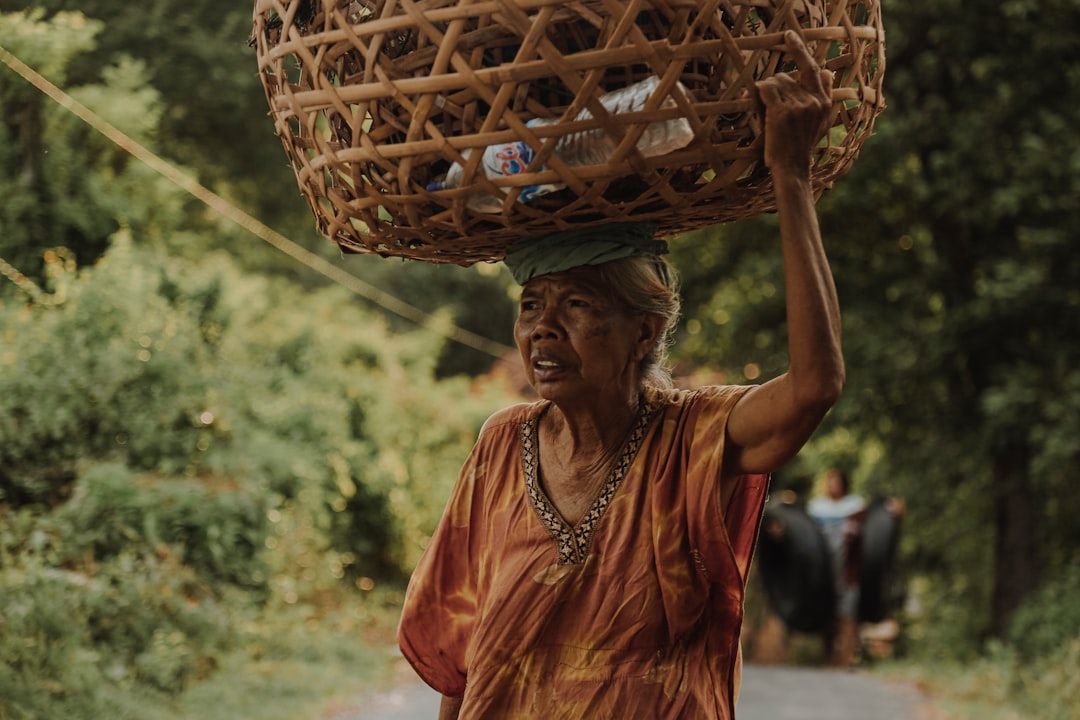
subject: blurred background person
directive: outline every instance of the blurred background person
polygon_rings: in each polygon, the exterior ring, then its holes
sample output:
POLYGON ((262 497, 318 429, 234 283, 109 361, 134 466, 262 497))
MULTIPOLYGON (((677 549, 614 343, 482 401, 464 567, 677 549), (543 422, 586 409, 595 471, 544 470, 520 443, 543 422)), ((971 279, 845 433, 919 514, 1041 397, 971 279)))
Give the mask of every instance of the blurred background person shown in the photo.
POLYGON ((849 477, 844 470, 830 469, 824 477, 824 494, 812 498, 807 505, 807 511, 822 531, 830 550, 836 593, 836 610, 834 624, 824 633, 826 661, 837 666, 848 667, 856 664, 858 657, 858 622, 860 567, 860 545, 862 525, 867 502, 859 495, 851 492, 849 477))

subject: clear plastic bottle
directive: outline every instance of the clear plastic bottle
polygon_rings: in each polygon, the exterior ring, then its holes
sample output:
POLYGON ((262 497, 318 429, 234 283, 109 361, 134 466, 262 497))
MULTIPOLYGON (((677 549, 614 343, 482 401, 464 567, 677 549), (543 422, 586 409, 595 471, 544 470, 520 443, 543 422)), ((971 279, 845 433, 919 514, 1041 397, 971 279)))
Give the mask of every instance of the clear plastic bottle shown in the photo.
MULTIPOLYGON (((617 144, 602 128, 565 135, 557 140, 554 152, 568 166, 581 166, 603 164, 613 155, 617 144)), ((644 157, 660 156, 686 146, 693 138, 693 131, 687 119, 681 117, 649 123, 636 143, 637 148, 644 157)), ((523 140, 485 147, 480 163, 487 177, 494 178, 524 173, 535 155, 533 148, 523 140)), ((659 83, 659 77, 651 76, 632 85, 607 93, 599 101, 610 114, 641 111, 659 83)), ((501 213, 502 199, 482 192, 469 197, 467 206, 478 212, 501 213)), ((464 168, 455 162, 448 171, 445 179, 431 183, 427 189, 433 191, 459 187, 464 168)), ((538 196, 562 189, 566 186, 558 182, 524 187, 518 196, 518 201, 527 202, 538 196)), ((557 119, 539 118, 527 122, 528 128, 557 124, 557 119)), ((580 120, 591 119, 592 113, 586 109, 576 117, 580 120)), ((675 101, 669 97, 660 105, 665 108, 675 107, 675 101)), ((463 152, 465 159, 472 153, 470 149, 463 152)))

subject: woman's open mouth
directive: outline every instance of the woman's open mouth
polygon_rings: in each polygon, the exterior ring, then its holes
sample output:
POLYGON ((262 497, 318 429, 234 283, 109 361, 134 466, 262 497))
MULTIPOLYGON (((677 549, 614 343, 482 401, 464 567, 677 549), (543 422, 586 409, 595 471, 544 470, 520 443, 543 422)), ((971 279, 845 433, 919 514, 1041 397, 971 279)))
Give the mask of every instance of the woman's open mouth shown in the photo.
POLYGON ((547 358, 539 358, 534 360, 532 364, 534 375, 538 379, 550 379, 566 369, 567 366, 555 360, 547 358))

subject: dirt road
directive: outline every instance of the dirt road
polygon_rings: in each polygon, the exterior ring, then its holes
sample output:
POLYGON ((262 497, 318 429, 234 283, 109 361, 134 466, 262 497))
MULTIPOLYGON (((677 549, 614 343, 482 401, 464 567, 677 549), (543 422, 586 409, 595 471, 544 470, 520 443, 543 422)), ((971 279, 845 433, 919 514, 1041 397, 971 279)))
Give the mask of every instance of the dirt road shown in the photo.
MULTIPOLYGON (((745 668, 742 687, 737 709, 737 720, 930 720, 933 716, 926 698, 910 686, 888 682, 867 673, 824 669, 749 665, 745 668)), ((410 684, 375 697, 363 699, 351 707, 337 707, 318 720, 435 720, 438 712, 439 697, 424 685, 410 684)))

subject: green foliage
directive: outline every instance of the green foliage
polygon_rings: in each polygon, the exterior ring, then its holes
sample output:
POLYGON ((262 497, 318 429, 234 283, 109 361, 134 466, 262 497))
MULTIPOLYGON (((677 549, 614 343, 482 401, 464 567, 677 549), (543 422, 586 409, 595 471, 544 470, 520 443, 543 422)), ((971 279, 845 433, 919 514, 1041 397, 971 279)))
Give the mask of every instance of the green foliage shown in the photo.
MULTIPOLYGON (((82 170, 85 162, 73 162, 68 152, 73 144, 50 135, 55 129, 55 120, 63 114, 50 107, 50 101, 4 67, 0 77, 0 105, 4 110, 0 128, 0 191, 6 199, 0 207, 0 256, 36 275, 44 248, 67 243, 67 225, 85 227, 97 224, 101 214, 95 210, 77 217, 67 217, 60 212, 52 213, 46 198, 61 195, 63 181, 55 176, 66 176, 68 168, 82 170), (55 142, 61 156, 59 163, 44 150, 55 142)), ((0 15, 0 45, 45 72, 61 78, 64 67, 71 57, 91 47, 97 26, 76 15, 59 16, 51 26, 39 23, 40 13, 0 15)), ((87 238, 87 244, 100 253, 103 237, 87 238)), ((66 200, 68 207, 78 202, 79 193, 66 200)), ((114 228, 107 228, 102 235, 107 236, 114 228)))
MULTIPOLYGON (((34 4, 47 14, 81 12, 103 28, 90 52, 66 69, 72 86, 97 85, 103 82, 103 71, 124 55, 136 59, 146 68, 146 84, 160 94, 166 109, 157 123, 164 153, 175 162, 196 168, 210 185, 227 182, 231 190, 262 219, 275 227, 292 218, 287 230, 299 230, 296 219, 308 214, 296 188, 295 180, 275 139, 272 122, 266 117, 266 100, 257 76, 255 54, 247 43, 251 30, 251 7, 246 4, 224 4, 210 0, 184 1, 166 0, 135 10, 130 3, 114 0, 75 2, 68 0, 47 0, 34 4)), ((0 0, 0 11, 22 11, 27 4, 11 0, 0 0)))
POLYGON ((54 499, 70 482, 76 461, 84 457, 119 458, 136 470, 159 469, 168 473, 182 471, 202 454, 200 448, 209 432, 200 420, 209 390, 208 378, 197 370, 211 363, 195 317, 171 304, 156 291, 161 279, 152 269, 137 266, 138 259, 118 252, 112 261, 103 263, 95 275, 86 275, 71 283, 69 300, 53 310, 9 305, 0 309, 0 330, 6 342, 0 381, 3 411, 0 415, 0 492, 15 501, 54 499))
POLYGON ((199 578, 171 558, 134 558, 129 555, 99 566, 94 575, 45 567, 32 561, 17 569, 0 568, 0 658, 0 718, 7 720, 42 720, 49 718, 140 720, 225 720, 256 716, 276 720, 321 716, 320 709, 337 695, 369 693, 388 665, 386 628, 392 628, 401 593, 339 594, 332 606, 320 609, 309 604, 254 610, 244 596, 230 592, 222 596, 209 594, 199 578))
MULTIPOLYGON (((504 265, 479 264, 470 268, 414 262, 403 268, 401 263, 392 260, 382 261, 367 257, 350 259, 349 269, 381 289, 396 297, 407 298, 412 305, 426 312, 446 318, 457 326, 505 345, 510 352, 514 352, 512 330, 516 314, 517 287, 504 265)), ((487 371, 495 359, 489 355, 459 343, 446 343, 439 356, 436 371, 437 377, 447 377, 461 374, 475 376, 487 371)), ((388 315, 389 326, 392 331, 403 332, 410 330, 410 324, 388 315)))
POLYGON ((985 720, 1015 720, 1019 718, 1045 720, 1070 720, 1080 715, 1080 680, 1076 672, 1080 658, 1080 636, 1063 636, 1054 650, 1032 659, 1024 659, 1013 648, 998 641, 989 641, 979 657, 962 662, 922 657, 917 665, 893 666, 887 670, 888 674, 901 676, 911 682, 915 682, 933 698, 935 708, 948 718, 979 718, 985 720))
MULTIPOLYGON (((5 109, 0 126, 0 189, 6 200, 0 208, 0 256, 31 277, 42 278, 41 259, 47 249, 65 245, 84 263, 93 262, 104 252, 114 231, 122 224, 150 237, 150 228, 176 224, 184 211, 184 200, 174 188, 118 147, 4 66, 0 74, 0 105, 5 109)), ((63 13, 44 21, 40 9, 0 16, 0 45, 54 82, 64 86, 68 70, 91 51, 103 25, 75 13, 63 13)), ((122 55, 101 69, 98 82, 72 89, 74 97, 144 144, 153 143, 162 109, 157 91, 146 84, 146 66, 122 55)))
MULTIPOLYGON (((155 152, 272 227, 312 250, 328 256, 337 255, 331 243, 319 236, 267 115, 266 99, 258 77, 254 50, 246 44, 251 30, 251 6, 201 0, 192 3, 167 0, 135 11, 130 3, 107 0, 79 2, 48 0, 35 4, 35 15, 43 27, 55 27, 62 42, 65 18, 77 17, 95 30, 90 47, 73 45, 53 62, 37 65, 38 55, 24 59, 96 111, 129 132, 155 152), (139 89, 157 98, 153 106, 130 114, 123 108, 137 99, 119 93, 124 67, 138 68, 143 79, 139 89), (120 86, 108 99, 94 89, 116 81, 120 86)), ((166 224, 186 226, 185 236, 155 234, 150 224, 135 233, 141 240, 169 243, 171 253, 192 256, 222 246, 242 246, 237 259, 247 266, 284 274, 308 284, 322 284, 325 280, 231 224, 222 225, 136 161, 114 154, 115 168, 144 182, 142 186, 103 174, 119 197, 130 201, 132 208, 119 207, 124 216, 170 215, 166 224), (149 198, 153 187, 166 197, 149 198)), ((40 249, 64 243, 77 252, 81 262, 92 262, 104 248, 103 244, 84 247, 73 238, 38 232, 32 239, 42 244, 28 247, 30 258, 40 257, 40 249)), ((5 71, 0 71, 0 87, 8 81, 23 89, 25 100, 44 113, 65 114, 5 71)), ((23 33, 25 2, 0 0, 0 12, 9 12, 16 29, 23 33)), ((70 166, 73 172, 93 175, 95 170, 77 145, 70 166)), ((54 215, 51 205, 63 199, 53 195, 38 195, 33 206, 46 217, 54 215)), ((107 148, 109 143, 85 127, 80 136, 94 147, 107 148)), ((24 259, 18 259, 15 266, 35 270, 24 259)), ((63 146, 64 138, 53 137, 50 143, 63 146)), ((94 191, 107 194, 109 184, 94 191)), ((134 218, 122 223, 134 226, 134 218)))
POLYGON ((1019 701, 1024 717, 1036 717, 1048 720, 1069 720, 1080 714, 1080 678, 1075 670, 1080 664, 1080 636, 1075 633, 1070 637, 1064 637, 1055 650, 1040 656, 1030 663, 1018 663, 1016 667, 1021 688, 1019 701))
POLYGON ((33 561, 0 572, 0 587, 8 599, 0 610, 0 643, 5 661, 0 668, 0 717, 48 717, 64 706, 78 708, 81 718, 111 716, 104 688, 118 686, 146 686, 158 692, 176 693, 213 669, 213 655, 233 641, 227 613, 190 570, 168 558, 140 557, 126 554, 97 567, 94 575, 48 567, 33 561))
POLYGON ((179 720, 185 718, 216 720, 257 717, 267 720, 294 720, 298 718, 337 717, 350 711, 363 715, 362 702, 386 682, 391 663, 393 631, 400 609, 400 592, 375 591, 361 595, 339 592, 320 606, 302 605, 275 608, 243 620, 242 637, 235 650, 221 656, 216 673, 166 704, 141 702, 136 694, 123 697, 139 720, 179 720))
POLYGON ((238 483, 247 492, 262 488, 282 503, 298 504, 317 517, 344 552, 369 543, 374 575, 395 572, 415 561, 415 552, 435 523, 447 489, 482 420, 500 400, 474 392, 465 381, 438 383, 433 376, 439 345, 431 334, 389 338, 380 319, 359 310, 342 290, 323 291, 307 298, 282 282, 243 276, 221 255, 196 265, 173 261, 170 265, 121 241, 101 264, 68 283, 67 300, 57 308, 0 306, 0 331, 7 342, 0 379, 0 489, 10 502, 56 502, 66 496, 80 464, 92 459, 115 461, 136 471, 238 483))
MULTIPOLYGON (((53 0, 39 4, 34 16, 14 11, 0 28, 0 41, 115 126, 177 165, 188 167, 203 182, 271 226, 329 259, 338 254, 332 243, 315 233, 312 219, 274 134, 247 40, 251 24, 249 7, 167 2, 155 6, 152 13, 132 13, 128 4, 104 0, 76 3, 53 0), (71 26, 82 28, 82 42, 69 42, 60 53, 51 50, 67 37, 77 38, 71 26)), ((245 267, 282 273, 309 286, 325 284, 325 279, 303 268, 241 229, 192 211, 193 201, 139 162, 131 159, 14 75, 0 72, 0 93, 8 82, 17 93, 5 106, 28 110, 8 113, 8 121, 20 140, 5 147, 27 158, 56 158, 55 167, 46 163, 34 177, 63 190, 27 193, 24 174, 13 173, 7 206, 10 222, 0 212, 0 238, 0 254, 21 270, 40 278, 40 258, 45 248, 65 243, 84 264, 98 258, 117 224, 130 228, 137 242, 164 245, 172 254, 191 257, 228 246, 245 267), (78 233, 66 233, 54 226, 70 216, 80 222, 78 233), (31 118, 40 115, 55 118, 45 138, 31 118), (21 206, 34 213, 36 225, 16 213, 21 206)), ((441 313, 457 325, 508 344, 514 304, 507 296, 508 277, 489 266, 473 269, 415 263, 404 273, 399 263, 367 257, 348 260, 348 271, 428 312, 441 313)), ((446 344, 439 355, 438 375, 478 374, 490 367, 493 358, 458 344, 446 344)), ((412 327, 390 315, 393 331, 408 331, 412 327)), ((22 11, 22 5, 0 1, 0 10, 22 11)), ((0 167, 20 168, 16 159, 0 167)))
MULTIPOLYGON (((1073 246, 1080 224, 1080 133, 1070 120, 1080 99, 1080 72, 1069 62, 1080 40, 1080 6, 1071 0, 1047 2, 885 2, 885 23, 889 39, 886 96, 888 105, 853 169, 819 204, 823 233, 841 299, 848 383, 843 396, 804 453, 818 471, 838 461, 852 468, 857 488, 899 494, 907 500, 903 556, 911 574, 927 579, 921 598, 927 649, 970 658, 986 634, 1003 631, 1003 620, 1036 575, 1014 576, 1022 567, 1042 567, 1050 577, 1068 563, 1080 531, 1080 494, 1074 480, 1080 470, 1080 389, 1076 373, 1080 327, 1080 259, 1073 246), (936 644, 944 629, 953 635, 936 644)), ((772 217, 702 232, 673 243, 674 256, 686 279, 687 317, 679 348, 684 363, 720 365, 729 380, 745 381, 747 369, 767 380, 786 367, 780 256, 772 217)))
POLYGON ((144 554, 178 554, 178 559, 206 581, 258 588, 267 580, 261 554, 266 532, 266 499, 250 489, 240 490, 228 483, 216 488, 212 481, 183 479, 157 483, 149 479, 139 481, 123 466, 107 464, 93 467, 80 477, 73 495, 53 516, 57 535, 54 539, 54 560, 62 566, 70 566, 89 556, 98 561, 111 558, 135 546, 144 554))
POLYGON ((99 264, 75 272, 59 253, 49 256, 59 303, 52 306, 0 302, 0 528, 0 556, 5 596, 24 597, 0 622, 0 645, 40 636, 41 642, 19 645, 0 676, 0 691, 13 717, 142 717, 129 705, 132 697, 179 693, 208 677, 238 641, 229 629, 247 612, 311 606, 349 586, 364 593, 405 576, 425 544, 483 418, 508 398, 464 381, 437 381, 434 370, 442 340, 433 334, 389 335, 383 320, 359 307, 343 289, 308 292, 280 280, 244 274, 223 254, 189 262, 137 247, 122 233, 99 264))
POLYGON ((123 717, 110 705, 108 687, 144 688, 174 695, 214 670, 215 656, 233 642, 230 605, 239 597, 230 587, 265 585, 266 568, 260 552, 266 519, 257 499, 229 489, 212 489, 191 481, 174 481, 148 485, 117 464, 92 467, 79 478, 73 497, 56 512, 46 515, 30 510, 0 509, 0 593, 13 600, 0 609, 0 645, 6 663, 0 671, 0 697, 6 698, 13 717, 46 717, 69 704, 76 717, 123 717))
POLYGON ((727 226, 710 228, 687 235, 672 245, 672 258, 683 279, 685 318, 675 349, 678 359, 697 365, 724 370, 727 382, 740 383, 767 379, 781 373, 787 366, 785 321, 782 279, 778 267, 779 249, 775 219, 766 217, 727 226))
POLYGON ((1080 596, 1080 566, 1074 562, 1066 567, 1060 575, 1047 582, 1025 602, 1012 618, 1009 630, 1009 640, 1026 663, 1039 658, 1048 658, 1061 651, 1074 652, 1076 648, 1064 648, 1071 643, 1075 645, 1080 639, 1080 605, 1077 601, 1080 596))
POLYGON ((1068 116, 1080 96, 1080 77, 1070 69, 1046 73, 1075 42, 1079 7, 1071 2, 1028 4, 925 5, 906 3, 891 6, 889 104, 875 148, 827 206, 829 234, 841 245, 836 272, 842 283, 872 264, 872 255, 903 256, 883 275, 872 273, 851 314, 861 334, 858 362, 870 385, 852 373, 860 404, 843 408, 847 422, 859 423, 867 406, 891 417, 893 426, 880 434, 888 446, 885 469, 914 504, 911 518, 919 527, 952 524, 954 538, 975 534, 1000 551, 991 556, 974 543, 951 543, 947 534, 920 537, 925 557, 949 562, 932 570, 939 583, 949 583, 937 570, 959 571, 969 577, 968 607, 984 608, 995 597, 985 630, 1001 632, 1009 598, 1030 589, 1029 581, 1008 576, 1018 566, 1044 566, 1053 574, 1064 559, 1055 548, 1068 547, 1076 536, 1076 522, 1041 523, 1040 516, 1061 517, 1056 507, 1076 508, 1077 492, 1063 480, 1076 474, 1080 457, 1064 437, 1080 430, 1069 413, 1049 409, 1079 402, 1074 389, 1080 267, 1071 246, 1077 227, 1080 137, 1056 119, 1068 116), (966 512, 942 513, 942 493, 967 498, 966 512), (911 281, 894 286, 895 272, 904 272, 911 281), (937 502, 920 500, 929 493, 937 502))

